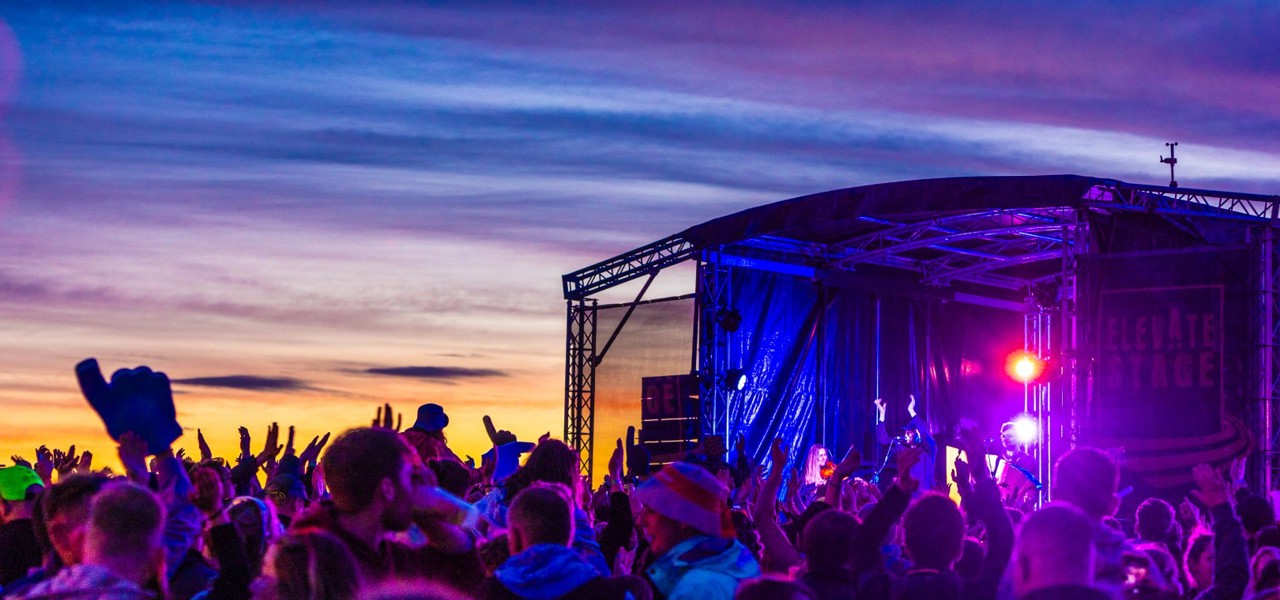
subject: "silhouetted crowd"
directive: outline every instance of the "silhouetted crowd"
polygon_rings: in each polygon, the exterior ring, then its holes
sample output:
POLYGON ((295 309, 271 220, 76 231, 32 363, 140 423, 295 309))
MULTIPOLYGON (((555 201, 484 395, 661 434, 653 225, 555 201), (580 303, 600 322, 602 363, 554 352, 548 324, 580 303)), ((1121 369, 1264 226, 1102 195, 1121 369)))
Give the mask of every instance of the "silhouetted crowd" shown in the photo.
POLYGON ((548 435, 530 443, 484 419, 493 448, 476 464, 453 453, 444 433, 450 422, 442 406, 426 403, 404 430, 388 404, 369 426, 314 438, 301 450, 273 424, 256 454, 248 431, 241 427, 239 454, 232 459, 215 456, 198 430, 199 457, 173 447, 180 434, 167 377, 144 367, 117 371, 108 383, 92 358, 76 367, 82 391, 118 445, 123 475, 93 468, 90 454, 40 448, 32 461, 17 456, 0 471, 0 590, 5 599, 229 599, 336 600, 353 598, 544 599, 1005 599, 1036 600, 1125 598, 1280 599, 1280 531, 1269 499, 1247 494, 1233 470, 1201 465, 1191 472, 1197 489, 1176 509, 1165 500, 1147 499, 1128 523, 1115 521, 1119 471, 1107 453, 1079 447, 1063 455, 1054 468, 1052 502, 1032 511, 1008 506, 984 459, 984 441, 965 430, 954 443, 973 464, 957 459, 952 477, 959 503, 944 490, 924 490, 916 473, 927 451, 905 446, 893 454, 897 477, 878 486, 853 476, 863 459, 852 450, 812 487, 801 482, 788 448, 778 439, 770 447, 769 470, 705 444, 682 460, 653 468, 643 445, 617 440, 604 484, 594 491, 582 480, 578 453, 548 435))

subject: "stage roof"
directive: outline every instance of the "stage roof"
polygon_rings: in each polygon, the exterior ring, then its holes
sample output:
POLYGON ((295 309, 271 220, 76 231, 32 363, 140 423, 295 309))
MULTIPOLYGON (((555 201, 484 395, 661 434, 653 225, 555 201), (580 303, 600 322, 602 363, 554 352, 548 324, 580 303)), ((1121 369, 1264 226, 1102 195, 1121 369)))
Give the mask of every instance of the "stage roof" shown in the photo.
POLYGON ((1132 184, 1111 179, 1073 175, 944 178, 885 183, 828 191, 759 206, 702 223, 671 236, 564 276, 565 298, 579 299, 711 251, 718 262, 804 274, 860 272, 864 274, 908 273, 921 284, 932 286, 980 286, 990 290, 1022 291, 1061 272, 1062 262, 1076 243, 1077 225, 1092 216, 1142 212, 1150 216, 1150 235, 1183 236, 1191 243, 1221 240, 1216 222, 1229 222, 1232 229, 1241 230, 1240 224, 1276 224, 1280 196, 1132 184))

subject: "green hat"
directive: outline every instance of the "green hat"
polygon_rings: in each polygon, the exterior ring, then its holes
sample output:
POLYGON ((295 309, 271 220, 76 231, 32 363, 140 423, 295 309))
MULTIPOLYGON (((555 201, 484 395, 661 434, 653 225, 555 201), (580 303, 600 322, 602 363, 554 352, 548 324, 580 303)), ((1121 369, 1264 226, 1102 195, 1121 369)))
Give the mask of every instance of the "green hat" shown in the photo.
POLYGON ((22 466, 15 466, 11 467, 0 468, 0 497, 7 501, 22 501, 27 499, 27 490, 32 486, 39 486, 43 487, 43 483, 39 476, 30 468, 22 466))

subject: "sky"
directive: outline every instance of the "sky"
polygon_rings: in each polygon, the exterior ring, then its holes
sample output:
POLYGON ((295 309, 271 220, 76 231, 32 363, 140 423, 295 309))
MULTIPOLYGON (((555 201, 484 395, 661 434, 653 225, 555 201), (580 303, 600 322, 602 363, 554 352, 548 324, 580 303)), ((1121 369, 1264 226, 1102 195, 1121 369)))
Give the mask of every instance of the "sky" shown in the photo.
MULTIPOLYGON (((15 2, 0 5, 0 415, 0 463, 41 443, 92 449, 99 462, 112 463, 113 445, 77 390, 71 368, 82 358, 96 356, 107 370, 144 364, 170 374, 188 451, 199 427, 220 455, 234 453, 237 425, 250 426, 259 444, 268 422, 296 425, 300 439, 365 423, 383 401, 411 419, 418 403, 438 401, 451 416, 450 445, 475 457, 485 449, 482 414, 525 439, 563 431, 564 307, 559 276, 723 214, 808 193, 881 182, 948 176, 1076 173, 1158 185, 1168 182, 1164 142, 1177 141, 1182 186, 1280 194, 1280 4, 1269 2, 992 2, 979 9, 952 2, 578 3, 108 2, 15 2)), ((694 285, 688 270, 660 277, 653 295, 685 293, 694 285)), ((609 436, 626 424, 633 405, 607 408, 609 436)))

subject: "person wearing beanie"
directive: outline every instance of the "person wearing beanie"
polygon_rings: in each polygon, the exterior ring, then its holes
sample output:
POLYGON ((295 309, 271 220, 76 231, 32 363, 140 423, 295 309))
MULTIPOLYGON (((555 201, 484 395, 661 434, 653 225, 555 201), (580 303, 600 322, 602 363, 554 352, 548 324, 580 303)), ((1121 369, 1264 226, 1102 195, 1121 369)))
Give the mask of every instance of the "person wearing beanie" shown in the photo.
POLYGON ((440 405, 433 403, 427 403, 420 406, 417 412, 417 417, 412 427, 404 431, 401 435, 418 453, 424 464, 431 460, 453 460, 463 465, 463 461, 447 446, 447 440, 443 430, 449 425, 449 418, 440 405))
POLYGON ((26 575, 29 569, 40 566, 43 554, 37 539, 33 520, 34 506, 43 488, 43 482, 33 469, 23 466, 0 468, 0 539, 0 586, 7 585, 26 575))
POLYGON ((637 489, 633 496, 641 507, 637 522, 648 542, 654 561, 644 572, 656 592, 655 596, 675 600, 696 598, 700 600, 731 600, 740 581, 760 575, 760 567, 748 549, 737 541, 727 501, 729 491, 709 471, 688 463, 676 462, 666 466, 637 489))

